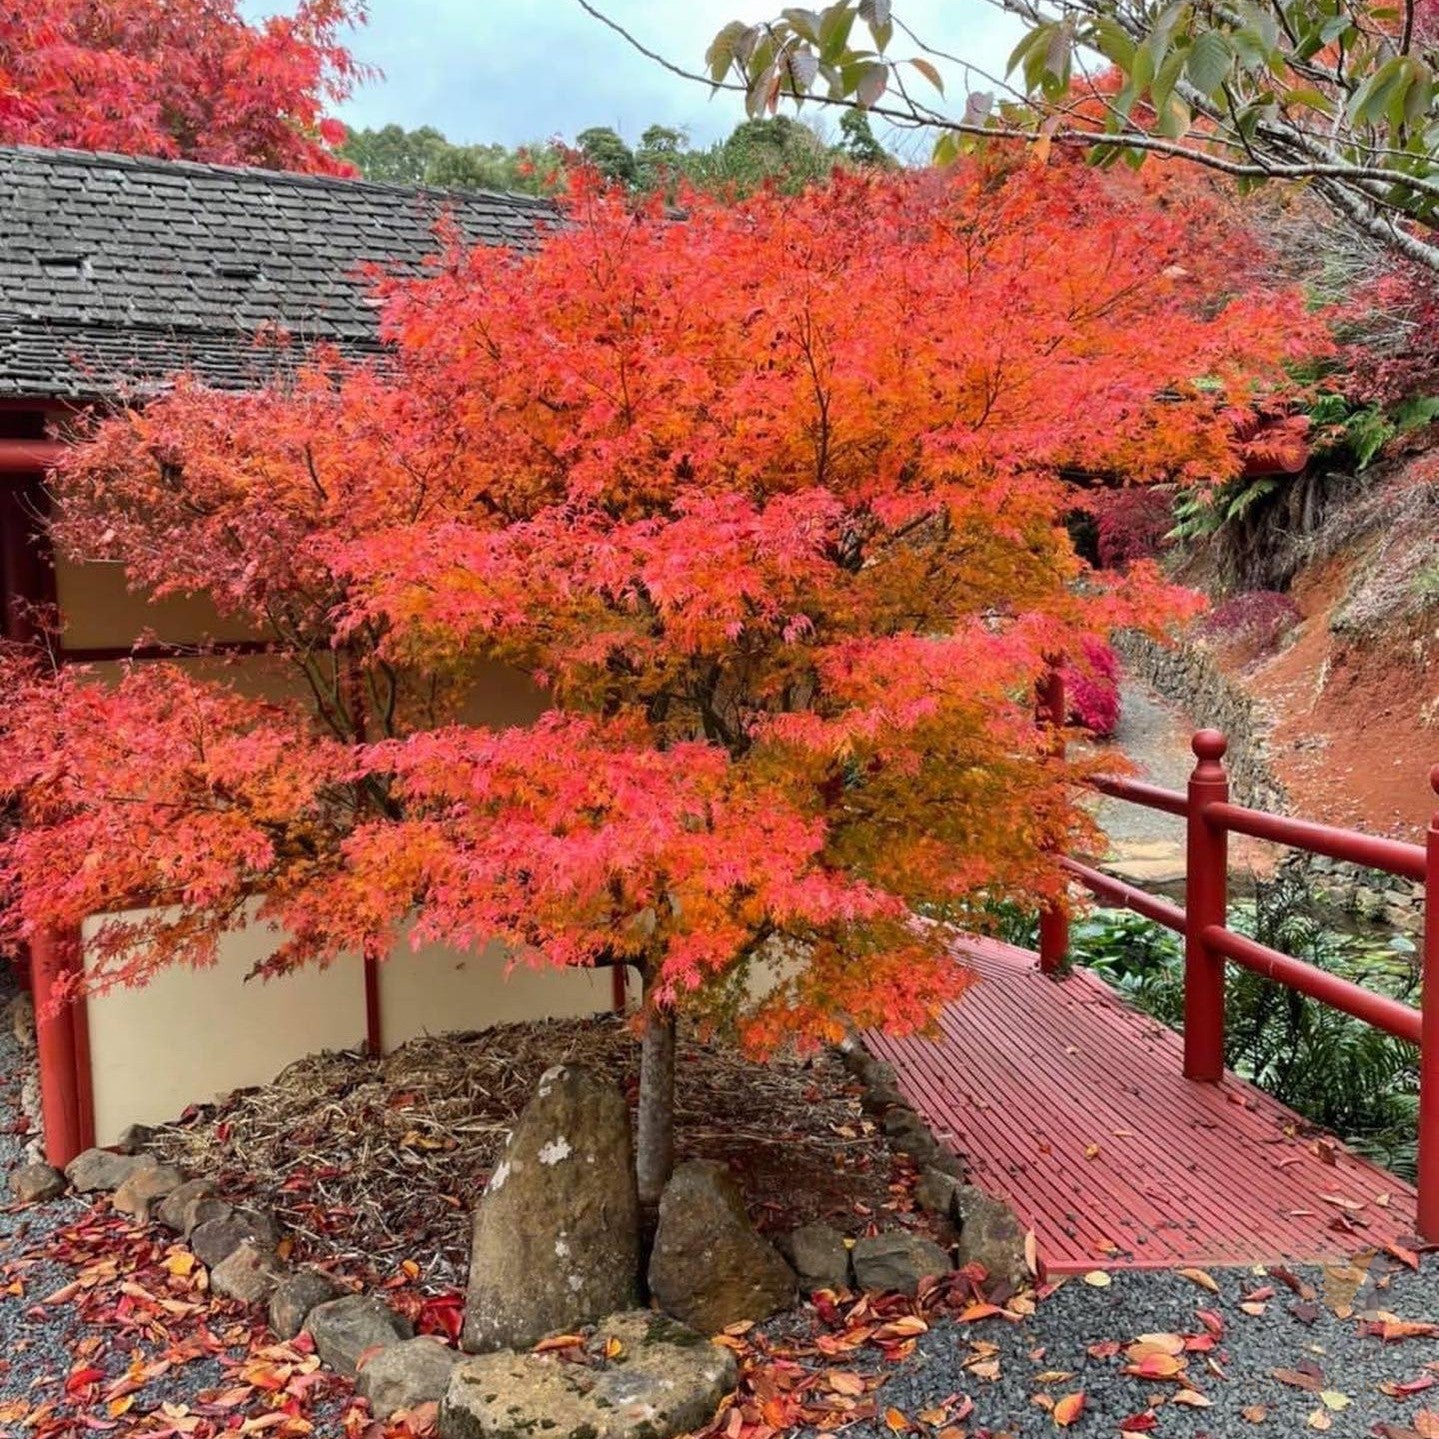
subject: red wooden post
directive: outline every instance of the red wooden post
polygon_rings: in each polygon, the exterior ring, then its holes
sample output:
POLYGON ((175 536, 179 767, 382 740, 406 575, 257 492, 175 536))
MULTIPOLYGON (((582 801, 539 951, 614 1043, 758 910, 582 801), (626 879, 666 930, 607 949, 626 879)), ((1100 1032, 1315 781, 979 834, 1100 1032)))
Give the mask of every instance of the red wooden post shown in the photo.
POLYGON ((84 1112, 80 1094, 81 1056, 77 1034, 75 1006, 67 999, 57 998, 57 987, 78 961, 75 937, 47 933, 36 937, 30 946, 30 976, 36 1019, 37 1054, 40 1073, 42 1117, 46 1158, 52 1165, 63 1167, 86 1147, 84 1112))
MULTIPOLYGON (((1041 972, 1047 974, 1059 973, 1067 958, 1069 949, 1069 919, 1067 907, 1060 901, 1041 908, 1039 919, 1039 958, 1041 972)), ((1062 760, 1065 754, 1064 728, 1067 706, 1063 673, 1057 666, 1052 666, 1037 688, 1036 712, 1039 723, 1052 729, 1051 753, 1062 760)))
MULTIPOLYGON (((1439 1242, 1439 812, 1431 816, 1426 838, 1426 861, 1423 964, 1421 979, 1422 1028, 1420 1049, 1417 1184, 1418 1194, 1417 1227, 1420 1237, 1429 1242, 1439 1242)), ((1431 788, 1439 795, 1439 764, 1430 771, 1431 788)))
POLYGON ((1230 785, 1221 760, 1228 746, 1225 737, 1217 730, 1201 730, 1193 736, 1192 749, 1198 761, 1188 784, 1185 974, 1184 1075, 1191 1080, 1218 1081, 1224 1072, 1224 959, 1200 938, 1209 926, 1224 926, 1227 919, 1227 830, 1205 818, 1205 805, 1228 800, 1230 785))

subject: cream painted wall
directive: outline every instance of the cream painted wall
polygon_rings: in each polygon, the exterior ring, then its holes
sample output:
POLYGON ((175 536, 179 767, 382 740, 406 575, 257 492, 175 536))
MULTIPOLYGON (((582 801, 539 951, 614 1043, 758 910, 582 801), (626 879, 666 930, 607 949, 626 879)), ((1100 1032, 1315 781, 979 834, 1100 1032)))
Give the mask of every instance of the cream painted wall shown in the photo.
POLYGON ((62 643, 69 648, 88 649, 110 647, 129 649, 142 633, 151 632, 160 643, 195 644, 208 640, 257 639, 255 631, 237 621, 222 619, 207 598, 176 598, 154 601, 128 589, 121 565, 109 563, 79 563, 57 555, 55 562, 56 597, 64 620, 62 643))
MULTIPOLYGON (((389 1050, 420 1034, 478 1030, 495 1024, 543 1018, 576 1017, 607 1011, 612 1005, 611 971, 603 970, 539 968, 522 962, 508 968, 504 949, 495 944, 480 955, 468 955, 438 947, 397 953, 379 967, 383 1042, 389 1050)), ((637 994, 637 985, 632 976, 628 993, 637 994)))
POLYGON ((181 966, 163 971, 142 989, 117 989, 88 1001, 87 1010, 93 1079, 97 1143, 112 1143, 129 1123, 154 1124, 175 1118, 190 1103, 207 1102, 234 1088, 268 1082, 283 1066, 308 1053, 360 1044, 365 1036, 364 990, 358 965, 338 964, 324 971, 308 969, 278 980, 245 982, 245 976, 272 945, 272 936, 260 927, 226 937, 218 965, 203 971, 181 966))
MULTIPOLYGON (((258 926, 226 937, 218 965, 205 971, 178 966, 162 972, 141 990, 119 989, 91 999, 87 1006, 98 1144, 112 1143, 129 1123, 158 1124, 175 1118, 191 1103, 208 1102, 232 1089, 267 1083, 293 1061, 320 1050, 352 1048, 364 1042, 366 1026, 362 965, 343 959, 324 971, 308 968, 279 980, 245 980, 246 973, 273 947, 273 933, 258 926)), ((473 956, 433 946, 414 952, 404 948, 379 967, 382 1039, 388 1051, 421 1034, 478 1030, 500 1023, 595 1014, 612 1007, 611 976, 609 970, 552 970, 520 964, 508 970, 499 946, 473 956)), ((639 991, 632 978, 630 996, 639 991)))

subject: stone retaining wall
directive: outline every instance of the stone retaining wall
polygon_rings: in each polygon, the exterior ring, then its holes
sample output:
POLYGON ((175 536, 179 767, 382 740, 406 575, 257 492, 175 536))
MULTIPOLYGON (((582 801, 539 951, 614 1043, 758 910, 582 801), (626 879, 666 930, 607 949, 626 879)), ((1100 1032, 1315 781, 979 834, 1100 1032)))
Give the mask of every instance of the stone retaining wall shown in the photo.
POLYGON ((1208 647, 1202 642, 1162 645, 1138 634, 1126 634, 1115 644, 1129 672, 1148 683, 1160 696, 1182 707, 1195 728, 1216 728, 1225 734, 1230 744, 1225 759, 1235 802, 1279 813, 1287 812, 1287 795, 1271 769, 1267 755, 1272 721, 1257 700, 1221 671, 1208 647))

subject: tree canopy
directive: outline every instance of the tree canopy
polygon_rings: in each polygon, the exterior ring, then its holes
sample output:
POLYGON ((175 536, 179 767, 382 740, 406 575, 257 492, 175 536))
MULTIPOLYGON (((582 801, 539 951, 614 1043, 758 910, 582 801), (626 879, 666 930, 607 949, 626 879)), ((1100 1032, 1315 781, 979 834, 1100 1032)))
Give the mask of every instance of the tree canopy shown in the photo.
MULTIPOLYGON (((19 898, 0 919, 12 939, 111 911, 92 942, 91 984, 135 983, 173 962, 205 963, 225 930, 258 921, 278 932, 268 972, 431 940, 471 949, 497 936, 533 965, 632 964, 643 974, 651 1112, 668 1113, 663 1038, 680 1010, 735 1024, 752 1043, 838 1037, 846 1024, 920 1028, 967 982, 936 924, 1009 895, 1057 895, 1063 882, 1047 852, 1089 825, 1032 711, 1033 686, 1048 664, 1118 624, 1154 627, 1183 606, 1144 563, 1122 576, 1086 572, 1064 528, 1076 484, 1221 479, 1237 471, 1245 421, 1285 383, 1284 363, 1320 341, 1296 296, 1267 282, 1264 256, 1198 196, 1157 208, 1138 186, 1071 166, 1003 168, 967 160, 948 172, 843 172, 796 203, 771 189, 736 205, 696 194, 682 223, 663 205, 584 185, 570 198, 572 220, 532 253, 456 249, 438 274, 385 287, 386 365, 351 366, 322 351, 297 377, 256 394, 220 394, 184 382, 143 409, 101 420, 58 472, 58 539, 75 553, 117 561, 146 593, 201 593, 264 630, 304 683, 305 702, 260 702, 176 664, 137 664, 111 687, 11 659, 0 727, 0 794, 23 799, 29 823, 0 840, 0 878, 19 898), (532 675, 551 707, 534 727, 493 730, 466 722, 466 704, 495 662, 532 675), (774 989, 747 991, 747 972, 775 944, 787 959, 774 989)), ((651 1199, 669 1164, 665 1124, 642 1132, 641 1179, 651 1199)))
POLYGON ((696 149, 685 131, 657 124, 647 127, 634 147, 610 127, 590 127, 577 134, 572 145, 557 138, 512 149, 495 144, 454 144, 430 126, 409 132, 396 125, 352 132, 341 151, 367 179, 408 184, 425 184, 464 189, 495 189, 548 194, 562 188, 567 171, 580 163, 591 166, 610 183, 638 192, 686 187, 747 193, 767 181, 793 191, 826 176, 835 165, 891 167, 896 163, 874 136, 865 115, 845 116, 839 142, 832 144, 812 127, 782 115, 742 121, 725 141, 696 149))
POLYGON ((250 23, 235 0, 127 0, 122 4, 95 4, 88 0, 29 0, 0 8, 0 143, 77 148, 325 173, 350 173, 334 151, 346 132, 328 113, 362 73, 339 37, 364 15, 359 0, 301 0, 293 12, 250 23))

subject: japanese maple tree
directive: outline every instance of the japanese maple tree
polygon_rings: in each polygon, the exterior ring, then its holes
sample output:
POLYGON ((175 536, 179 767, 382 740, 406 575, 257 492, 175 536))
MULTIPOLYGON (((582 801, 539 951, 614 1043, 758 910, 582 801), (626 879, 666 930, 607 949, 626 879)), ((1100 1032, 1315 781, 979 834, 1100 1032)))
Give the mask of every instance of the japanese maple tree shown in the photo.
POLYGON ((235 0, 123 0, 99 5, 90 0, 28 0, 0 8, 0 143, 75 148, 333 174, 354 174, 353 167, 333 152, 346 132, 326 111, 347 94, 362 71, 340 40, 345 28, 363 18, 363 0, 301 0, 293 12, 250 23, 235 0))
POLYGON ((252 921, 276 928, 272 971, 410 944, 509 942, 518 964, 634 966, 644 981, 639 1180, 652 1203, 671 1165, 674 1016, 731 1024, 753 1045, 839 1037, 847 1025, 920 1028, 968 983, 942 925, 999 896, 1056 899, 1062 884, 1047 851, 1087 825, 1033 713, 1032 692, 1045 667, 1119 625, 1160 626, 1183 603, 1144 561, 1120 575, 1087 573, 1063 526, 1077 483, 1222 480, 1237 469, 1236 432, 1313 336, 1296 295, 1263 289, 1261 256, 1195 199, 1160 207, 1133 185, 1077 167, 964 162, 949 173, 849 174, 797 198, 764 192, 738 205, 691 196, 683 218, 586 187, 533 253, 451 247, 430 277, 385 285, 386 362, 359 368, 322 353, 292 382, 255 394, 216 394, 184 382, 143 410, 104 419, 58 475, 60 540, 78 554, 121 561, 144 591, 209 593, 224 611, 260 624, 304 683, 304 699, 265 704, 180 665, 138 664, 112 686, 24 667, 0 720, 0 789, 24 799, 30 823, 0 849, 0 875, 18 894, 6 924, 19 937, 146 897, 155 908, 112 915, 94 936, 89 984, 136 983, 170 962, 206 963, 225 930, 252 921), (465 705, 496 662, 532 675, 551 706, 535 726, 494 730, 465 721, 465 705), (745 982, 768 961, 769 986, 745 982))

